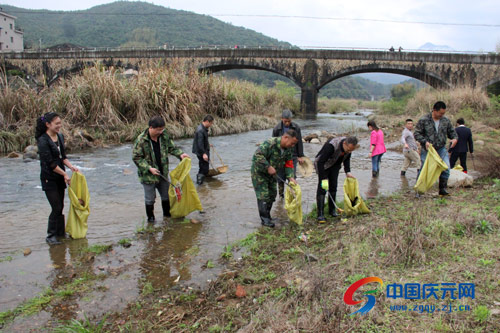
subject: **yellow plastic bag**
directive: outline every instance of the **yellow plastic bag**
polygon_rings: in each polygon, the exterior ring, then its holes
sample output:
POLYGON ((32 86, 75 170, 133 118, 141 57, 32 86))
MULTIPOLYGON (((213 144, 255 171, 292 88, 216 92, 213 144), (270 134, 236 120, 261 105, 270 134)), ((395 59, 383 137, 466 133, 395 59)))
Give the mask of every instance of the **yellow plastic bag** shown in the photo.
POLYGON ((189 174, 191 167, 191 159, 187 158, 184 158, 175 169, 170 172, 170 176, 172 184, 169 188, 170 212, 172 217, 175 218, 185 217, 190 213, 196 210, 202 211, 203 209, 195 187, 189 174), (177 189, 172 186, 173 184, 177 189))
POLYGON ((70 207, 65 231, 74 239, 85 238, 88 229, 87 220, 90 213, 89 203, 90 201, 90 197, 85 176, 79 172, 74 172, 71 178, 71 182, 68 190, 68 194, 70 201, 70 207))
POLYGON ((344 211, 346 215, 354 215, 366 213, 370 213, 371 212, 364 202, 361 196, 359 191, 359 187, 357 179, 353 178, 346 178, 344 182, 343 188, 344 192, 344 211))
POLYGON ((293 188, 286 187, 285 196, 285 209, 287 210, 287 214, 290 220, 290 221, 294 222, 299 225, 302 225, 303 221, 302 209, 301 194, 301 189, 299 185, 292 183, 288 184, 293 188), (292 194, 292 188, 294 192, 292 194))
POLYGON ((440 157, 434 147, 430 144, 428 151, 426 159, 422 168, 418 179, 414 187, 414 188, 419 194, 423 194, 431 188, 437 180, 442 172, 449 168, 446 164, 440 157))

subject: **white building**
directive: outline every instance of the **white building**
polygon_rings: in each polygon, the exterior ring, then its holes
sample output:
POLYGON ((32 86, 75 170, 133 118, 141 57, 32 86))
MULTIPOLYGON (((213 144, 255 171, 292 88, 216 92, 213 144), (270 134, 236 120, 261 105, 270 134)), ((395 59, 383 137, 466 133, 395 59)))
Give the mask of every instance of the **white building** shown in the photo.
POLYGON ((0 10, 0 52, 19 51, 24 51, 23 32, 19 31, 15 29, 15 17, 4 12, 0 10))

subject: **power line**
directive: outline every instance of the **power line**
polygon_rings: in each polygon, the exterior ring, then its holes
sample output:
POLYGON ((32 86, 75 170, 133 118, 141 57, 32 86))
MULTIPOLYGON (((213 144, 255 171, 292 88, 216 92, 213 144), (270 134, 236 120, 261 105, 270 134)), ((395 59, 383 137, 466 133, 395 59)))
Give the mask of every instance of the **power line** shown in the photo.
POLYGON ((176 13, 106 13, 94 12, 72 11, 67 12, 61 11, 11 11, 8 13, 17 14, 42 15, 78 15, 101 16, 187 16, 200 15, 216 17, 238 17, 261 18, 292 19, 319 20, 342 21, 374 22, 381 23, 410 24, 435 25, 448 26, 484 27, 493 28, 499 28, 500 24, 472 23, 437 22, 417 21, 389 20, 385 19, 363 18, 328 17, 314 16, 282 15, 250 14, 200 14, 188 12, 176 13))
POLYGON ((486 27, 500 27, 500 24, 493 24, 471 23, 450 23, 436 22, 414 21, 388 20, 381 19, 363 18, 352 18, 330 17, 304 16, 277 15, 262 15, 258 14, 254 15, 242 14, 211 14, 211 16, 220 17, 249 17, 272 18, 284 18, 307 19, 324 20, 347 21, 363 21, 376 22, 387 23, 410 24, 420 24, 433 25, 456 26, 463 26, 486 27))

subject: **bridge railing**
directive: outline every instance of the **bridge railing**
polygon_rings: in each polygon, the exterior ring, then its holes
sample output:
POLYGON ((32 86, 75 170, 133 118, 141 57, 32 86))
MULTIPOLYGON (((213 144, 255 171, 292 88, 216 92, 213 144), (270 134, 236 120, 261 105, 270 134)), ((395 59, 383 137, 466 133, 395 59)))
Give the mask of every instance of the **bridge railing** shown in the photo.
POLYGON ((478 51, 435 50, 411 49, 374 48, 356 47, 336 47, 314 46, 302 46, 302 47, 278 45, 274 46, 264 45, 212 45, 190 46, 180 46, 162 45, 164 46, 139 48, 110 47, 93 47, 71 48, 53 48, 31 49, 26 49, 22 51, 4 51, 0 53, 37 53, 44 52, 48 53, 53 52, 95 51, 107 51, 111 52, 116 51, 144 51, 167 50, 228 50, 232 49, 267 50, 300 50, 304 51, 311 50, 328 50, 351 51, 364 51, 387 52, 392 52, 396 53, 400 52, 409 53, 438 53, 461 54, 475 54, 479 55, 486 54, 498 54, 494 52, 478 51))

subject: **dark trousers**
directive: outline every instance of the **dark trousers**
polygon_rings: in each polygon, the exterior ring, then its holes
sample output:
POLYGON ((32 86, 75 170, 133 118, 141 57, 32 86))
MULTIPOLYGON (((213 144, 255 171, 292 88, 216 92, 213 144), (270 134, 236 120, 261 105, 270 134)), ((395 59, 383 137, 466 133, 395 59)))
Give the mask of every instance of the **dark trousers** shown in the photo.
POLYGON ((202 154, 201 156, 197 156, 197 157, 199 161, 199 174, 207 175, 209 170, 209 162, 204 160, 202 154))
POLYGON ((59 186, 55 189, 51 190, 46 190, 45 193, 50 205, 52 210, 50 216, 49 214, 48 222, 47 237, 58 236, 64 235, 64 219, 63 215, 64 201, 65 188, 59 186))
MULTIPOLYGON (((325 174, 322 179, 320 176, 317 189, 317 196, 322 195, 326 195, 326 191, 321 187, 321 183, 323 179, 328 179, 328 192, 332 195, 328 197, 329 202, 336 199, 336 195, 338 180, 339 173, 341 166, 341 164, 337 165, 334 165, 328 169, 325 170, 325 174)), ((333 209, 333 203, 329 204, 329 210, 333 209)))
MULTIPOLYGON (((285 181, 286 181, 286 173, 284 168, 280 169, 278 169, 277 172, 278 176, 285 181)), ((282 195, 284 194, 284 182, 278 179, 278 186, 279 194, 282 195)), ((298 157, 294 157, 293 159, 294 171, 294 178, 296 178, 296 174, 298 162, 298 157)))
POLYGON ((450 158, 450 168, 452 168, 454 167, 457 160, 460 159, 460 164, 465 172, 466 170, 467 172, 466 158, 467 160, 467 152, 458 153, 454 152, 452 152, 450 158))

